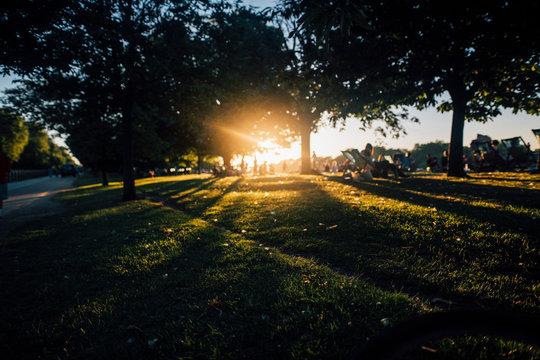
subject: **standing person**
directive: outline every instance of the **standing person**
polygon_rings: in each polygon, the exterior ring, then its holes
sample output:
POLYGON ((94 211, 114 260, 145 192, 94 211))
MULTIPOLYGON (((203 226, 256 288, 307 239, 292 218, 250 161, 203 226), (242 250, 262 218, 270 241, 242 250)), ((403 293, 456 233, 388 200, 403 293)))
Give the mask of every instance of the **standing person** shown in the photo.
POLYGON ((333 174, 334 174, 338 172, 338 167, 337 162, 335 159, 332 163, 332 167, 331 170, 333 174))
POLYGON ((4 153, 0 151, 0 219, 2 219, 3 200, 6 200, 8 197, 7 189, 8 177, 9 173, 11 170, 11 163, 8 157, 4 153))
POLYGON ((449 151, 445 150, 443 151, 443 155, 441 159, 441 166, 443 170, 447 171, 448 169, 448 152, 449 151))
POLYGON ((324 172, 329 173, 330 171, 330 164, 326 161, 324 164, 324 172))

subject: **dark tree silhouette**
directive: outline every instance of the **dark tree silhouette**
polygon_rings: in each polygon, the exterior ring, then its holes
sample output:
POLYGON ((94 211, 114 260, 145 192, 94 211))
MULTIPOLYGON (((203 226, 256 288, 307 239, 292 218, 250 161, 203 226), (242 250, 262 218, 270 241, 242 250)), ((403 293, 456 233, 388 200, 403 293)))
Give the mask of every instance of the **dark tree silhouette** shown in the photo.
MULTIPOLYGON (((540 49, 538 36, 540 25, 536 19, 540 6, 537 2, 524 1, 436 2, 424 0, 410 1, 376 1, 366 0, 361 2, 362 12, 368 20, 367 26, 362 22, 355 24, 350 4, 359 2, 331 2, 332 11, 327 11, 328 16, 319 12, 318 16, 304 16, 303 29, 310 34, 321 34, 320 28, 327 29, 329 23, 334 26, 319 36, 319 42, 330 54, 321 68, 343 86, 345 103, 349 108, 344 111, 365 116, 364 109, 379 103, 383 108, 393 105, 411 105, 420 109, 435 105, 439 111, 452 111, 452 130, 450 142, 449 176, 464 176, 462 165, 463 131, 465 120, 486 121, 500 113, 500 107, 535 114, 540 112, 538 97, 540 90, 540 49), (331 14, 343 14, 344 21, 340 24, 331 14)), ((304 0, 299 6, 304 14, 310 13, 304 0)))
MULTIPOLYGON (((276 97, 279 92, 280 77, 288 64, 288 53, 284 47, 285 39, 281 29, 268 25, 269 17, 245 7, 232 7, 222 4, 217 4, 211 16, 212 21, 205 22, 201 28, 200 37, 206 40, 208 54, 204 71, 200 76, 199 82, 207 85, 207 91, 198 93, 197 117, 206 119, 199 126, 199 148, 208 150, 223 157, 226 168, 230 168, 231 156, 249 154, 256 150, 262 137, 279 137, 279 129, 269 125, 271 113, 276 111, 276 97)), ((273 115, 272 122, 277 117, 273 115)))
MULTIPOLYGON (((361 7, 354 5, 347 5, 342 1, 332 2, 314 1, 285 1, 276 10, 283 20, 282 26, 287 28, 291 38, 288 44, 295 55, 291 60, 290 70, 284 75, 287 77, 284 88, 288 91, 290 111, 296 118, 295 126, 301 136, 302 158, 302 173, 311 173, 310 134, 322 124, 322 116, 326 114, 331 124, 335 126, 339 123, 344 123, 346 118, 352 115, 359 117, 363 128, 370 127, 375 121, 382 120, 395 137, 404 132, 400 122, 408 116, 406 111, 396 112, 391 103, 387 103, 365 91, 355 91, 356 74, 340 74, 344 71, 350 72, 355 71, 354 64, 349 64, 353 69, 344 69, 343 60, 339 59, 339 64, 334 58, 336 49, 328 46, 330 36, 340 38, 349 36, 351 26, 366 28, 365 16, 361 7), (334 33, 336 28, 345 30, 334 33)), ((378 128, 384 133, 384 129, 378 128)))
MULTIPOLYGON (((157 156, 172 148, 182 124, 179 104, 173 101, 185 84, 197 56, 194 50, 190 27, 197 18, 197 8, 193 7, 190 1, 149 1, 143 2, 123 0, 119 1, 96 1, 68 3, 62 13, 62 21, 49 28, 39 29, 44 32, 38 35, 46 49, 49 44, 58 45, 58 51, 67 55, 63 61, 35 64, 31 73, 27 73, 20 89, 11 92, 12 103, 21 111, 25 111, 33 117, 64 133, 80 140, 85 134, 91 139, 107 134, 106 139, 97 140, 107 146, 107 140, 121 143, 123 182, 123 200, 136 199, 134 166, 137 153, 142 157, 157 156), (134 149, 135 140, 139 145, 134 149)), ((94 159, 102 158, 103 146, 96 146, 94 159)), ((91 146, 82 147, 91 151, 91 146)))

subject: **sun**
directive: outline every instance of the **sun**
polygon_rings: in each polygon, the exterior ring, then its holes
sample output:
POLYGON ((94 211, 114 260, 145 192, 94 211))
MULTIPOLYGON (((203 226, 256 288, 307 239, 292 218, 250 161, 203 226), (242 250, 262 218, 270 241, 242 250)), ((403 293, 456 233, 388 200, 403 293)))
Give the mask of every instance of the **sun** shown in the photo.
POLYGON ((300 158, 299 157, 300 154, 298 149, 294 146, 288 148, 282 147, 276 144, 270 140, 266 140, 259 143, 261 150, 253 154, 253 157, 256 158, 259 163, 267 162, 267 164, 277 164, 285 160, 300 158))
MULTIPOLYGON (((259 146, 260 150, 254 153, 249 156, 245 156, 244 159, 248 164, 252 164, 256 160, 258 164, 262 164, 266 162, 268 165, 273 164, 278 164, 283 161, 291 159, 298 159, 300 156, 300 147, 295 144, 288 148, 282 147, 276 144, 271 140, 267 140, 259 142, 259 146)), ((237 157, 234 162, 239 164, 241 161, 241 157, 237 157)))

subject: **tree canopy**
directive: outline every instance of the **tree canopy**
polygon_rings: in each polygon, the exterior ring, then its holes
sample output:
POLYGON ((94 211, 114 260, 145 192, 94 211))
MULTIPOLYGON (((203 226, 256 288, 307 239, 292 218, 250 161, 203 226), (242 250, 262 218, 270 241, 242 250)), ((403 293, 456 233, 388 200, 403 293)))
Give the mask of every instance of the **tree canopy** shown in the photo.
POLYGON ((199 119, 199 138, 208 145, 208 149, 222 156, 226 166, 230 166, 230 160, 233 155, 245 155, 257 150, 262 136, 266 139, 280 137, 280 127, 274 127, 277 117, 276 100, 280 92, 280 76, 286 69, 289 55, 284 46, 285 39, 281 30, 268 24, 270 19, 262 14, 241 6, 232 7, 224 5, 216 7, 211 15, 203 22, 199 35, 203 40, 207 53, 203 73, 199 81, 205 83, 207 91, 198 93, 200 107, 196 114, 199 119))
MULTIPOLYGON (((534 2, 516 1, 488 1, 474 2, 460 1, 449 3, 423 0, 411 1, 367 1, 362 1, 362 10, 367 18, 367 26, 349 21, 346 33, 335 28, 319 39, 331 55, 324 65, 326 73, 343 85, 345 99, 350 99, 347 111, 365 117, 364 111, 374 105, 386 109, 390 106, 414 106, 420 109, 435 105, 439 111, 453 111, 450 153, 449 176, 464 176, 462 165, 463 129, 465 120, 485 121, 499 114, 502 107, 534 114, 540 113, 538 98, 540 90, 540 50, 538 37, 539 27, 536 17, 540 5, 534 2)), ((304 27, 314 33, 326 24, 315 18, 304 17, 304 27)), ((346 13, 352 10, 341 2, 334 2, 334 10, 346 13)))
POLYGON ((26 75, 21 87, 11 92, 11 99, 17 108, 26 110, 28 115, 67 135, 69 143, 86 151, 94 149, 93 162, 109 163, 102 157, 105 152, 114 154, 120 142, 124 183, 124 200, 130 200, 136 197, 134 182, 134 156, 144 159, 151 157, 163 156, 164 152, 178 144, 175 137, 182 125, 177 104, 173 103, 173 94, 180 92, 195 60, 193 42, 190 36, 190 26, 197 18, 196 9, 190 1, 155 1, 141 2, 125 0, 121 1, 90 1, 82 3, 65 3, 63 22, 56 25, 47 35, 46 44, 60 42, 59 50, 67 55, 68 67, 62 62, 35 65, 32 73, 26 75), (134 148, 134 141, 142 145, 134 148))
POLYGON ((5 109, 0 109, 0 141, 1 151, 14 162, 18 161, 20 156, 28 142, 29 133, 27 127, 24 123, 24 119, 19 116, 17 116, 5 109))

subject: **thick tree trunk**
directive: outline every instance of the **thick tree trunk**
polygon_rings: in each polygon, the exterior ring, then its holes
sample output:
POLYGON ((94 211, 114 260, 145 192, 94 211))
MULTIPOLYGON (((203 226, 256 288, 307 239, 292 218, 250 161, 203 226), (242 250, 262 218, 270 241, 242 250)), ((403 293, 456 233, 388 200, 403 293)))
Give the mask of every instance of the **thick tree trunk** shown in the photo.
POLYGON ((462 177, 466 176, 464 171, 463 156, 463 139, 465 118, 466 100, 465 93, 463 92, 455 91, 451 93, 453 104, 453 108, 452 123, 450 144, 449 153, 448 172, 448 176, 455 177, 462 177))
POLYGON ((302 126, 300 133, 301 137, 301 174, 311 174, 314 172, 312 171, 310 141, 311 129, 308 118, 304 118, 300 120, 304 122, 302 126))
POLYGON ((232 155, 228 153, 224 154, 222 154, 222 157, 224 162, 224 166, 227 171, 232 170, 231 165, 231 163, 232 155))
POLYGON ((123 117, 122 122, 122 128, 123 164, 123 200, 127 201, 136 200, 135 175, 133 167, 134 162, 133 157, 133 126, 132 109, 133 105, 128 91, 126 102, 124 105, 122 113, 123 117))

